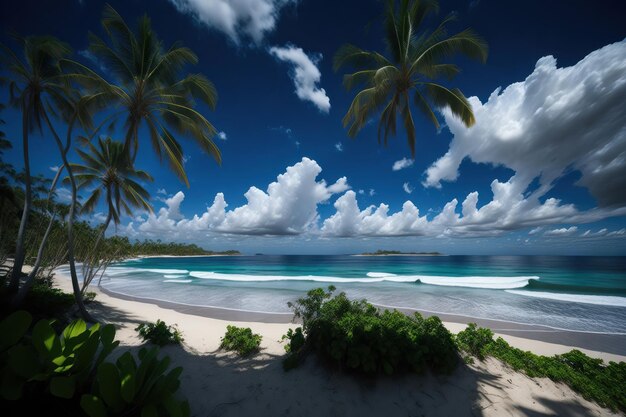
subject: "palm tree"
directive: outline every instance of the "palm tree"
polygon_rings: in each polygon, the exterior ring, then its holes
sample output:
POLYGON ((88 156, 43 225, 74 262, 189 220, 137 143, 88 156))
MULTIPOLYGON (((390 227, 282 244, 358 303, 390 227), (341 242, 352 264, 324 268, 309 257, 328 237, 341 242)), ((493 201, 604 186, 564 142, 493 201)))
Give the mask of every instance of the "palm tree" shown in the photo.
POLYGON ((94 34, 90 34, 90 50, 113 75, 116 81, 111 83, 87 68, 75 62, 71 63, 76 73, 72 76, 99 94, 98 100, 109 108, 118 107, 104 121, 112 123, 120 117, 124 119, 125 149, 133 163, 139 146, 139 130, 142 123, 147 127, 152 147, 160 159, 165 155, 173 171, 189 186, 183 163, 183 150, 175 135, 185 135, 195 140, 205 152, 210 154, 221 164, 220 151, 212 140, 216 130, 206 118, 195 109, 195 100, 199 100, 214 110, 217 100, 217 93, 212 83, 201 74, 187 74, 181 78, 181 71, 186 64, 197 64, 197 56, 189 49, 176 44, 165 50, 153 30, 148 16, 140 18, 136 34, 131 30, 123 19, 110 5, 106 5, 103 13, 102 24, 108 36, 108 43, 94 34))
POLYGON ((85 141, 89 149, 89 153, 79 149, 75 149, 85 164, 71 164, 79 190, 94 186, 93 190, 82 206, 81 212, 92 212, 104 194, 108 213, 101 232, 94 246, 96 248, 112 219, 115 225, 119 224, 122 211, 129 215, 133 214, 131 208, 138 208, 152 212, 152 208, 149 202, 150 194, 142 187, 138 181, 153 181, 152 177, 145 171, 134 169, 133 165, 125 151, 124 143, 115 141, 110 138, 103 139, 99 138, 97 147, 88 141, 85 141))
POLYGON ((71 53, 69 46, 53 37, 47 36, 40 37, 16 37, 24 52, 23 59, 19 58, 10 48, 0 44, 2 50, 1 59, 9 76, 1 80, 8 84, 11 105, 20 109, 22 116, 22 133, 25 180, 25 194, 21 220, 17 235, 15 257, 12 273, 8 289, 13 292, 17 291, 24 261, 24 241, 32 200, 31 182, 29 156, 29 134, 36 130, 42 132, 42 122, 45 118, 46 108, 50 108, 52 103, 56 104, 63 98, 65 86, 61 79, 59 61, 71 53))
POLYGON ((411 103, 439 129, 439 123, 433 109, 447 107, 469 127, 475 123, 473 112, 468 101, 459 89, 446 87, 433 81, 442 75, 452 79, 461 70, 454 64, 446 63, 445 59, 459 53, 484 62, 487 56, 487 44, 470 29, 448 36, 447 25, 454 20, 454 14, 447 16, 434 31, 421 30, 421 26, 426 15, 438 11, 438 0, 388 0, 385 22, 386 38, 389 55, 362 49, 352 45, 343 45, 333 58, 335 71, 345 65, 354 68, 355 72, 344 76, 344 84, 348 90, 361 86, 343 120, 344 128, 349 126, 348 135, 354 138, 373 115, 380 112, 378 140, 387 144, 388 134, 396 135, 396 119, 400 117, 406 131, 411 154, 415 156, 416 135, 411 103))

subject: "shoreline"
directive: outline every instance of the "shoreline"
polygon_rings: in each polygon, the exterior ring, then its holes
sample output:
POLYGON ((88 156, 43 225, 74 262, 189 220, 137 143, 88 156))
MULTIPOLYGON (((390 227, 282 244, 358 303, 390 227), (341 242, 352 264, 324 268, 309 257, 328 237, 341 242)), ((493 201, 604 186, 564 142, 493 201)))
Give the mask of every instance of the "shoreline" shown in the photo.
MULTIPOLYGON (((600 357, 606 361, 626 361, 626 335, 617 334, 594 333, 578 331, 561 330, 539 325, 535 325, 485 318, 478 318, 414 309, 393 307, 373 304, 384 309, 394 309, 407 314, 418 312, 425 317, 438 316, 451 332, 456 333, 462 330, 470 323, 475 323, 479 326, 491 329, 497 337, 501 337, 511 344, 517 347, 525 344, 524 340, 528 340, 542 344, 540 352, 532 352, 547 355, 565 353, 572 349, 578 349, 586 353, 590 356, 600 357)), ((232 322, 251 322, 269 324, 287 324, 294 325, 292 313, 266 312, 243 310, 212 306, 191 305, 145 297, 141 297, 118 293, 99 286, 98 291, 111 297, 133 302, 152 304, 162 308, 176 311, 183 314, 232 322)))
MULTIPOLYGON (((554 329, 544 326, 532 325, 489 319, 483 319, 404 308, 395 308, 406 314, 411 314, 416 311, 426 317, 437 315, 451 332, 457 333, 465 328, 471 321, 482 327, 489 327, 497 337, 501 337, 513 346, 547 356, 564 353, 576 348, 593 357, 601 358, 606 361, 626 361, 626 335, 588 333, 554 329)), ((124 302, 133 303, 132 310, 140 309, 147 305, 186 316, 187 321, 195 317, 219 321, 225 328, 228 323, 236 322, 239 326, 243 323, 249 325, 254 324, 262 326, 278 326, 286 332, 289 327, 294 327, 293 313, 272 313, 249 311, 206 306, 188 305, 145 297, 140 297, 117 293, 102 287, 92 287, 91 290, 103 295, 114 305, 124 302)), ((68 276, 58 272, 53 282, 63 290, 71 292, 71 284, 68 276)), ((391 308, 384 306, 378 306, 382 308, 391 308)))

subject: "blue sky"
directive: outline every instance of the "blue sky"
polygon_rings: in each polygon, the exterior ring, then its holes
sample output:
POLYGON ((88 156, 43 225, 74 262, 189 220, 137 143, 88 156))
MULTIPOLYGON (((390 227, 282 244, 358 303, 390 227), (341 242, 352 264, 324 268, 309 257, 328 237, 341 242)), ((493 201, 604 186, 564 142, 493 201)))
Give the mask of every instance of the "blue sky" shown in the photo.
MULTIPOLYGON (((439 131, 416 113, 417 151, 413 164, 396 162, 412 158, 402 130, 386 147, 377 144, 375 119, 353 141, 340 124, 353 96, 342 87, 342 73, 332 71, 332 57, 342 44, 351 43, 367 49, 385 50, 382 26, 383 1, 262 0, 167 0, 110 2, 131 25, 146 12, 166 46, 178 40, 198 53, 200 63, 188 71, 204 73, 215 85, 219 94, 218 109, 199 108, 223 135, 214 139, 223 153, 222 167, 201 152, 191 141, 183 141, 191 187, 187 188, 154 156, 146 140, 142 142, 137 166, 152 173, 156 181, 146 185, 154 197, 155 215, 138 212, 135 219, 126 218, 116 232, 137 238, 189 241, 214 250, 235 248, 249 253, 352 253, 379 248, 469 254, 626 254, 626 111, 617 104, 626 101, 626 48, 623 24, 624 7, 618 0, 593 4, 581 1, 521 2, 441 0, 441 14, 426 22, 431 27, 450 11, 459 14, 453 30, 471 27, 489 42, 489 57, 486 64, 457 59, 464 71, 448 85, 459 87, 472 100, 478 124, 467 131, 443 110, 438 117, 449 125, 439 131)), ((92 1, 54 3, 30 1, 1 3, 1 27, 23 34, 52 34, 71 44, 83 61, 97 67, 85 54, 88 31, 103 34, 99 22, 104 2, 92 1)), ((32 171, 52 176, 50 168, 60 164, 56 150, 48 137, 33 137, 32 171)), ((19 114, 5 109, 6 132, 16 145, 5 158, 21 167, 19 114)), ((87 217, 95 223, 104 216, 98 212, 87 217)), ((4 32, 1 41, 14 47, 4 32)))

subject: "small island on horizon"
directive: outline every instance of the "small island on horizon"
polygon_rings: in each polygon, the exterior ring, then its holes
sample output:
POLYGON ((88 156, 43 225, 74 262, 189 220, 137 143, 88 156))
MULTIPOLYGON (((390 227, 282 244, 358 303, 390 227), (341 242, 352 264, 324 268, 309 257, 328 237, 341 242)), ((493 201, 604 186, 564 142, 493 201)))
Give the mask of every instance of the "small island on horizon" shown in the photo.
POLYGON ((366 252, 352 256, 444 256, 442 253, 434 251, 432 252, 405 252, 394 250, 382 250, 380 249, 375 252, 366 252))

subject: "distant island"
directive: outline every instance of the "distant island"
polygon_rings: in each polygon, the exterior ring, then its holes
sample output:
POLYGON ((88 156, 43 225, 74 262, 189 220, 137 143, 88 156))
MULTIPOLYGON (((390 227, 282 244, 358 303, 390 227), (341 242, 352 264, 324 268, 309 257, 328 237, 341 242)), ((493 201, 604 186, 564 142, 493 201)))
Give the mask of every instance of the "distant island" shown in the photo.
POLYGON ((126 256, 124 257, 146 257, 169 256, 229 256, 242 255, 239 251, 235 250, 215 251, 204 249, 195 244, 191 244, 167 242, 148 240, 138 241, 130 243, 128 248, 124 251, 126 256))
POLYGON ((394 250, 380 250, 380 249, 375 252, 367 252, 354 256, 443 256, 443 254, 436 252, 405 252, 394 250))

